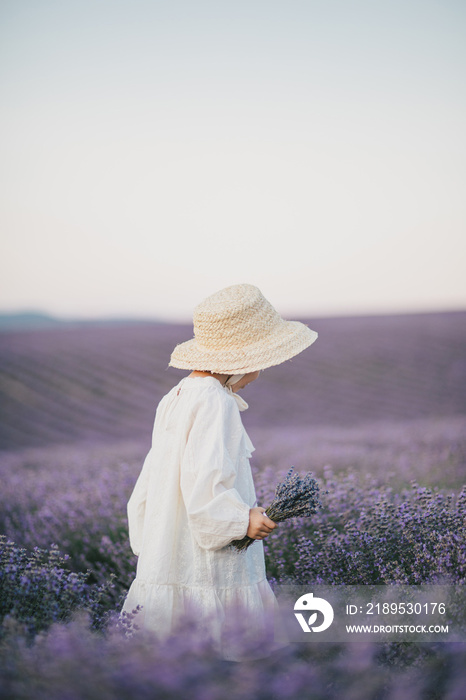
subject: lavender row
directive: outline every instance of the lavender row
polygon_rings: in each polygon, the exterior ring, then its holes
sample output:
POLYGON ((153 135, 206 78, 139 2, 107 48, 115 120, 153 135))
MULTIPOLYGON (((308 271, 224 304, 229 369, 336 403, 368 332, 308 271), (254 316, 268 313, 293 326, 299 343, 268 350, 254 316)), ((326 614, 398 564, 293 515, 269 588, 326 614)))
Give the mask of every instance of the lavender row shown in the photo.
MULTIPOLYGON (((464 489, 453 492, 413 485, 399 489, 371 475, 352 472, 336 473, 325 464, 319 471, 323 508, 312 516, 281 523, 265 542, 267 568, 269 575, 279 581, 291 577, 298 582, 335 583, 347 584, 405 582, 418 584, 444 578, 464 584, 466 548, 464 533, 466 513, 464 489)), ((116 598, 128 587, 134 574, 136 561, 129 548, 127 534, 126 503, 141 465, 142 457, 138 444, 123 443, 110 450, 58 448, 40 453, 41 459, 35 462, 31 451, 21 464, 16 454, 3 462, 0 510, 0 531, 20 546, 30 549, 36 546, 47 548, 54 543, 68 557, 71 570, 83 572, 92 569, 91 582, 103 584, 111 573, 115 576, 116 598)), ((259 503, 271 503, 274 485, 283 478, 286 470, 268 467, 255 474, 259 503)))
MULTIPOLYGON (((11 622, 2 646, 2 663, 0 667, 0 686, 4 700, 60 700, 64 698, 110 700, 140 700, 189 698, 193 700, 241 700, 246 697, 255 700, 302 700, 337 700, 355 698, 394 700, 424 700, 428 698, 461 699, 466 683, 466 645, 458 643, 412 647, 403 654, 396 647, 365 643, 343 645, 333 644, 295 645, 267 658, 246 660, 238 664, 218 659, 208 639, 198 634, 188 618, 182 631, 165 642, 160 642, 149 634, 128 639, 117 629, 111 628, 104 637, 90 632, 87 618, 80 617, 72 623, 54 625, 47 634, 41 634, 32 647, 24 644, 20 627, 11 622)), ((252 652, 261 644, 257 639, 252 652)))
MULTIPOLYGON (((317 426, 355 426, 370 422, 417 420, 438 417, 448 418, 466 414, 466 313, 459 312, 400 316, 325 319, 311 319, 308 324, 319 332, 319 341, 309 351, 278 367, 270 368, 244 393, 252 408, 243 416, 247 427, 260 429, 272 426, 307 429, 317 426)), ((156 405, 162 396, 185 373, 167 367, 171 350, 179 341, 192 337, 192 328, 187 326, 140 323, 132 325, 53 329, 33 332, 0 333, 0 449, 71 442, 83 439, 98 441, 143 438, 150 430, 156 405)))
MULTIPOLYGON (((385 584, 466 584, 466 485, 456 494, 420 486, 414 481, 409 488, 398 492, 388 485, 380 485, 368 474, 363 478, 353 473, 336 475, 327 467, 321 480, 323 508, 309 518, 299 518, 282 523, 265 541, 264 546, 269 575, 278 583, 342 585, 385 584)), ((261 476, 260 497, 266 499, 272 475, 265 470, 261 476)))
MULTIPOLYGON (((240 697, 263 698, 326 698, 359 697, 361 686, 371 689, 365 697, 419 700, 426 697, 459 697, 465 682, 466 643, 407 645, 397 644, 295 645, 266 659, 233 664, 220 660, 208 639, 198 635, 187 619, 181 632, 165 643, 139 635, 130 639, 110 622, 134 575, 136 561, 128 546, 125 506, 144 456, 140 442, 118 443, 104 448, 85 444, 3 454, 1 461, 0 529, 15 545, 4 543, 1 569, 0 622, 0 682, 2 698, 122 698, 179 697, 206 698, 240 697), (73 619, 80 611, 85 617, 73 619)), ((282 523, 265 542, 267 572, 271 582, 352 584, 450 582, 464 585, 466 573, 466 490, 452 492, 416 485, 397 487, 384 478, 353 470, 338 473, 325 465, 307 464, 319 477, 324 507, 310 518, 282 523)), ((255 472, 259 501, 270 502, 276 484, 287 471, 276 464, 255 472)), ((251 640, 259 648, 266 640, 251 640)), ((433 479, 427 470, 425 480, 433 479)))

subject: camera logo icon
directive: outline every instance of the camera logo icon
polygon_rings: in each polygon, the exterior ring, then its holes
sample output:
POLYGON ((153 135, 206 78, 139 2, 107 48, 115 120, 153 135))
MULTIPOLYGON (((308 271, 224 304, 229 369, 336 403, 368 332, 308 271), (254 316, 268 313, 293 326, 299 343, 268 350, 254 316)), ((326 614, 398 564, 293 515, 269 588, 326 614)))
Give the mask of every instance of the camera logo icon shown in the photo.
POLYGON ((327 629, 332 624, 334 617, 334 612, 330 603, 322 598, 314 597, 313 593, 307 593, 298 598, 294 606, 294 611, 304 611, 311 613, 306 622, 305 616, 300 612, 295 612, 295 616, 304 632, 321 632, 327 629), (313 625, 317 620, 317 612, 321 612, 323 616, 323 622, 317 626, 313 625))

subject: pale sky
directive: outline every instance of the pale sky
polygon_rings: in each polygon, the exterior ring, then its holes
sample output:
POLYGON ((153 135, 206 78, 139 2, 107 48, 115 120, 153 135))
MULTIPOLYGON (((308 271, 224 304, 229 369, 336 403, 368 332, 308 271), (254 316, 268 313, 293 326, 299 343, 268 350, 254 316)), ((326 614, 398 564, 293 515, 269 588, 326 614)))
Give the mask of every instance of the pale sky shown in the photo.
POLYGON ((0 312, 36 309, 63 316, 146 316, 188 321, 194 305, 222 287, 241 282, 256 284, 284 316, 445 310, 466 307, 466 3, 456 0, 229 0, 54 0, 0 0, 0 312))

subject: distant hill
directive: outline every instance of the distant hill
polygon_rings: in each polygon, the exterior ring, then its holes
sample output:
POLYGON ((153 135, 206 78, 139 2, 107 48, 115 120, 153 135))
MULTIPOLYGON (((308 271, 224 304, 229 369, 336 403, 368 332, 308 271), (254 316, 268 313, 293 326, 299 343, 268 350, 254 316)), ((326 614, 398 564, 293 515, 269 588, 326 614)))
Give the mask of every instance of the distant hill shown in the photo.
POLYGON ((133 324, 150 323, 161 323, 161 321, 153 319, 110 318, 92 319, 70 319, 58 318, 41 312, 29 311, 28 312, 12 313, 0 313, 0 332, 56 328, 61 327, 107 326, 110 325, 133 324))
POLYGON ((17 329, 18 330, 25 328, 38 328, 55 327, 61 324, 61 321, 49 315, 43 313, 30 311, 32 312, 12 313, 0 313, 0 331, 17 329))
MULTIPOLYGON (((307 430, 314 426, 344 427, 361 425, 376 421, 398 421, 466 415, 466 311, 404 315, 309 319, 307 325, 319 332, 319 339, 313 346, 290 361, 264 371, 259 380, 245 389, 243 395, 251 407, 243 415, 245 427, 289 430, 290 440, 294 430, 307 430)), ((175 344, 192 338, 192 325, 125 322, 69 324, 46 322, 43 317, 34 329, 9 329, 0 334, 0 449, 77 442, 82 440, 106 442, 133 439, 149 441, 158 400, 187 373, 167 366, 175 344)))

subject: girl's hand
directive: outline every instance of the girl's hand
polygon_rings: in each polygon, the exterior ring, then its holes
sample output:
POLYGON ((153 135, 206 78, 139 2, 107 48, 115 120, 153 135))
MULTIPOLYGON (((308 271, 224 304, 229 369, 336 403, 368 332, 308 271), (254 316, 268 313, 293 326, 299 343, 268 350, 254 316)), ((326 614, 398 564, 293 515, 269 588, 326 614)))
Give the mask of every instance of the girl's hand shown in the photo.
POLYGON ((272 520, 264 515, 265 508, 259 507, 250 508, 249 515, 249 526, 246 534, 251 538, 257 540, 261 540, 268 536, 278 525, 272 520))

